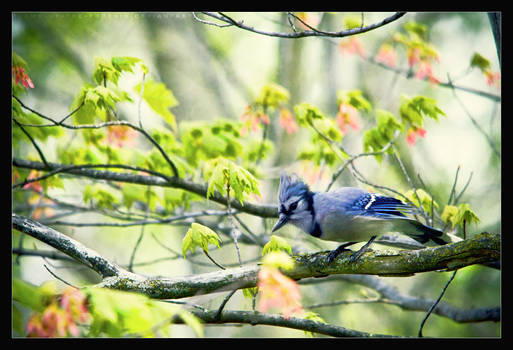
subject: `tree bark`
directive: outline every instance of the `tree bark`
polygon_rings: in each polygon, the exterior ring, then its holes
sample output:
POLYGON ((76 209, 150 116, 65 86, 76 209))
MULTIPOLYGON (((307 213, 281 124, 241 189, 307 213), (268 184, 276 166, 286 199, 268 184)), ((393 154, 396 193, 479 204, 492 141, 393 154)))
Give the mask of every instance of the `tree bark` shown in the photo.
MULTIPOLYGON (((488 263, 500 259, 500 248, 501 240, 499 234, 482 233, 470 239, 442 246, 417 250, 391 252, 373 251, 363 254, 357 262, 348 262, 351 252, 344 252, 331 264, 326 263, 329 252, 319 252, 294 256, 295 265, 292 270, 284 271, 284 274, 296 280, 312 277, 322 277, 339 274, 365 274, 383 276, 410 276, 416 273, 441 270, 453 270, 476 264, 488 263)), ((78 242, 55 230, 13 213, 12 218, 14 228, 46 243, 91 268, 102 276, 104 280, 97 286, 142 293, 153 298, 164 299, 174 299, 256 286, 259 268, 259 264, 188 276, 168 278, 147 278, 127 271, 78 242)))

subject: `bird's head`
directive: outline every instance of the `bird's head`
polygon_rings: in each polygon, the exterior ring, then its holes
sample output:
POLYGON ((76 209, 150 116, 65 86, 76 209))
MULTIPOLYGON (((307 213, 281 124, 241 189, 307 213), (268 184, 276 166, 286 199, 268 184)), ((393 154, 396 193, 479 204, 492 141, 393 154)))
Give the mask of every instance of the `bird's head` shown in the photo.
POLYGON ((280 177, 280 182, 278 198, 279 204, 279 218, 272 230, 272 232, 276 231, 287 223, 291 223, 303 229, 307 228, 301 223, 311 222, 312 216, 310 210, 309 200, 311 200, 311 193, 307 184, 306 184, 298 178, 296 174, 288 176, 284 173, 280 177))

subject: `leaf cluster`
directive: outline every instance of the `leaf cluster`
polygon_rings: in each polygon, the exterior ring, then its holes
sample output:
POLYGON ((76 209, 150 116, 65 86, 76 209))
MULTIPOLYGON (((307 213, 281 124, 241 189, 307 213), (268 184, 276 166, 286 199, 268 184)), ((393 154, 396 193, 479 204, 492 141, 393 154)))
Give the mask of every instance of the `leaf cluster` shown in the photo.
POLYGON ((471 208, 469 204, 463 203, 458 206, 450 205, 446 205, 442 213, 441 218, 446 224, 450 224, 453 228, 456 226, 463 227, 466 223, 471 224, 477 224, 481 221, 471 208))
POLYGON ((196 223, 192 223, 191 226, 184 237, 182 241, 182 252, 185 259, 187 251, 195 252, 196 247, 200 247, 203 251, 208 252, 208 245, 212 244, 220 248, 220 238, 213 230, 206 226, 196 223))
POLYGON ((403 47, 410 57, 414 52, 418 56, 418 60, 425 61, 439 58, 439 53, 433 45, 427 41, 428 31, 425 25, 412 20, 403 25, 401 30, 394 33, 391 38, 391 42, 399 45, 403 47))
POLYGON ((90 336, 96 337, 101 335, 105 335, 111 337, 119 337, 126 334, 147 337, 154 337, 158 332, 168 336, 174 317, 178 317, 184 321, 184 323, 191 327, 198 336, 203 337, 203 329, 201 323, 194 315, 177 305, 157 301, 140 294, 101 288, 88 288, 84 291, 88 297, 89 303, 89 307, 93 320, 89 329, 90 336))
POLYGON ((260 195, 258 182, 254 176, 248 171, 235 163, 225 158, 219 157, 205 162, 203 170, 204 178, 208 183, 207 192, 207 198, 210 198, 216 189, 221 195, 226 195, 228 190, 230 190, 230 195, 233 195, 242 204, 245 195, 252 194, 260 195))

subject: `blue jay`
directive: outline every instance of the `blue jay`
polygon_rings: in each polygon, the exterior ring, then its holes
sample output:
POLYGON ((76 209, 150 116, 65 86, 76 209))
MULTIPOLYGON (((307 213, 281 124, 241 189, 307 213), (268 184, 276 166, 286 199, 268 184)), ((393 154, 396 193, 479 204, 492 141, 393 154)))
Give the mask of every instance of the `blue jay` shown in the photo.
POLYGON ((350 261, 356 261, 365 251, 378 235, 390 232, 397 232, 408 236, 423 244, 431 240, 440 245, 448 243, 441 238, 443 232, 424 225, 419 222, 404 215, 417 212, 416 208, 406 204, 397 199, 374 193, 370 193, 358 188, 350 187, 344 187, 328 192, 310 192, 308 185, 303 182, 294 174, 290 177, 283 173, 280 179, 279 196, 279 218, 272 230, 273 233, 289 222, 306 233, 318 238, 331 241, 345 242, 329 254, 328 263, 332 262, 347 247, 359 242, 368 241, 359 251, 351 255, 350 261))

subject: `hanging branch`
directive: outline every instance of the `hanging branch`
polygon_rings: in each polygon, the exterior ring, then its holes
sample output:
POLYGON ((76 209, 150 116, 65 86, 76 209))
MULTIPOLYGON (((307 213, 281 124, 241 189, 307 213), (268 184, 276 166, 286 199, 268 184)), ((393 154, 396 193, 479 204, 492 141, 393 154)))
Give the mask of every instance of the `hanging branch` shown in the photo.
POLYGON ((333 32, 331 31, 324 31, 313 27, 307 24, 292 13, 289 14, 304 24, 310 30, 299 31, 295 31, 291 33, 281 32, 272 32, 260 30, 244 24, 244 21, 237 21, 222 12, 215 13, 211 12, 201 12, 204 14, 225 23, 226 24, 217 24, 213 22, 202 20, 195 15, 193 17, 201 23, 221 27, 234 26, 254 33, 273 37, 284 38, 291 38, 291 39, 315 36, 320 37, 329 37, 342 38, 367 32, 379 28, 397 20, 405 15, 407 12, 397 12, 379 22, 366 26, 333 32))

